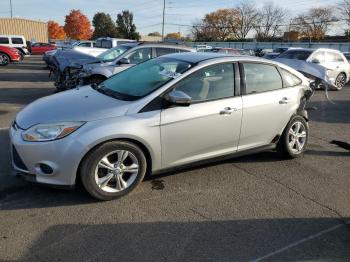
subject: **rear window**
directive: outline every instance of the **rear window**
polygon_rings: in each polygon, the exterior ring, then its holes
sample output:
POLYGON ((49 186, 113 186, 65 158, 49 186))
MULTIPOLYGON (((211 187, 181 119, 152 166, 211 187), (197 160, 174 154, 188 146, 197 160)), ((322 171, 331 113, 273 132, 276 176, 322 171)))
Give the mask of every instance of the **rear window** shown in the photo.
POLYGON ((5 37, 0 37, 0 44, 9 44, 9 38, 5 37))
POLYGON ((287 51, 278 56, 278 58, 292 59, 303 60, 305 61, 312 53, 312 51, 304 50, 291 50, 287 51))
POLYGON ((284 87, 293 87, 301 84, 302 82, 302 80, 293 74, 286 70, 281 68, 281 72, 283 76, 284 82, 284 87))
POLYGON ((21 38, 11 38, 12 44, 24 44, 23 41, 23 39, 21 38))

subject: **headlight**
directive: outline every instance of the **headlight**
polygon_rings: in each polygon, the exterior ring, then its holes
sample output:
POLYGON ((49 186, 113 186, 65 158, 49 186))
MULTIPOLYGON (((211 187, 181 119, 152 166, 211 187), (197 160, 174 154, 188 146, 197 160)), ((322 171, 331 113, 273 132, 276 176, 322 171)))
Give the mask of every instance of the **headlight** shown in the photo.
POLYGON ((65 123, 47 124, 39 124, 32 127, 22 132, 22 136, 23 140, 33 142, 50 141, 59 139, 69 135, 83 125, 86 122, 63 122, 65 123))

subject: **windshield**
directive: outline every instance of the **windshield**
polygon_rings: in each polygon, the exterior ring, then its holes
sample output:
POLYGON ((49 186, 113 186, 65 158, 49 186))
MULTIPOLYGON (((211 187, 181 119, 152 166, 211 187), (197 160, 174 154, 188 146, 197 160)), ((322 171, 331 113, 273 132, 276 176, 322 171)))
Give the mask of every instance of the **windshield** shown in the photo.
POLYGON ((129 46, 118 46, 114 48, 112 48, 104 52, 97 56, 99 58, 104 62, 109 62, 113 61, 119 56, 125 52, 132 47, 129 46))
POLYGON ((187 62, 163 57, 150 60, 130 68, 120 73, 113 76, 102 83, 99 88, 104 90, 106 95, 112 93, 112 96, 120 100, 136 100, 149 94, 173 79, 178 77, 190 68, 191 68, 191 64, 187 62))
POLYGON ((305 61, 312 53, 312 51, 306 50, 292 50, 285 52, 278 56, 278 58, 292 59, 303 60, 305 61))

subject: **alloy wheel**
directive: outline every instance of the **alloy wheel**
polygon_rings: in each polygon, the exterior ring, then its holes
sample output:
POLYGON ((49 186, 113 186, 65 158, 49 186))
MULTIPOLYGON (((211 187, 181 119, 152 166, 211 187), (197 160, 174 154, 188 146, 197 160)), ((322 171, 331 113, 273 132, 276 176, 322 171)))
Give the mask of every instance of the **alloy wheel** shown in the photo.
POLYGON ((293 123, 293 124, 290 128, 288 134, 288 144, 290 149, 294 154, 298 154, 301 153, 306 143, 307 135, 307 129, 303 123, 299 121, 297 121, 293 123))
POLYGON ((335 81, 335 83, 336 87, 340 90, 341 89, 345 86, 346 82, 346 76, 342 73, 340 73, 337 77, 335 81))
POLYGON ((125 150, 118 150, 110 153, 104 156, 98 163, 95 170, 95 181, 98 187, 102 190, 106 192, 113 193, 122 191, 126 189, 131 186, 136 179, 139 172, 139 164, 137 159, 135 155, 129 151, 125 150))
POLYGON ((0 54, 0 65, 7 65, 9 63, 9 59, 8 56, 4 55, 5 54, 0 54))

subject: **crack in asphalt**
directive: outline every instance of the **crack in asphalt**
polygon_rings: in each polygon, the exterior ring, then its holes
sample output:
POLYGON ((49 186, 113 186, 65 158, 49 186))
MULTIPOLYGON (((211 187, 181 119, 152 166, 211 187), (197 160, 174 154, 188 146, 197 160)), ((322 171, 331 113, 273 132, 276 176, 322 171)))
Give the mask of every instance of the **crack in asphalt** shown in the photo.
MULTIPOLYGON (((278 180, 263 174, 261 175, 268 179, 273 181, 278 184, 295 193, 300 196, 306 200, 310 201, 318 205, 319 206, 324 208, 328 210, 336 215, 335 219, 339 221, 343 224, 347 226, 349 226, 348 221, 336 210, 312 198, 300 192, 288 185, 283 183, 278 180)), ((259 179, 259 176, 256 174, 250 171, 245 168, 239 166, 235 164, 231 164, 249 175, 253 176, 258 179, 259 179)))

